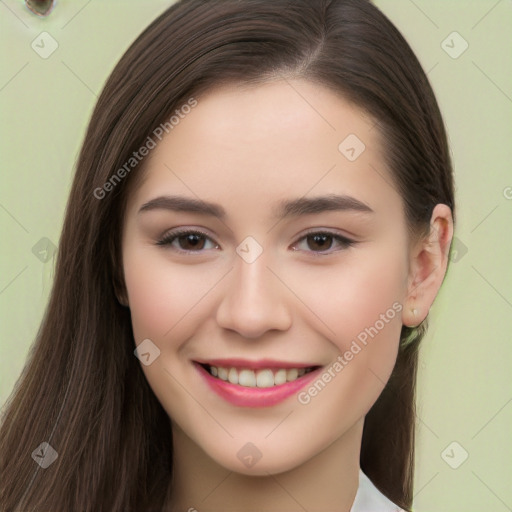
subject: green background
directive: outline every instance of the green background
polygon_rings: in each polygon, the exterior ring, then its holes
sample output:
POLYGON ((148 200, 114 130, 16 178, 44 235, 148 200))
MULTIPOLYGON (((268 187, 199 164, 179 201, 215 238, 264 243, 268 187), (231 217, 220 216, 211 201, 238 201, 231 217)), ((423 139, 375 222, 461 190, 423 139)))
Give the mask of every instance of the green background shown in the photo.
MULTIPOLYGON (((512 1, 379 0, 375 2, 398 27, 417 54, 435 90, 447 127, 454 161, 458 209, 455 248, 449 273, 430 315, 430 329, 422 348, 418 395, 418 427, 415 502, 416 512, 512 511, 512 380, 510 376, 512 357, 512 228, 512 67, 512 1), (464 47, 463 39, 469 46, 459 57, 452 57, 464 47), (449 36, 455 30, 462 38, 449 36)), ((39 18, 28 11, 21 0, 0 1, 1 58, 0 87, 2 170, 0 196, 0 227, 2 240, 0 286, 0 404, 4 404, 19 375, 39 325, 51 288, 54 260, 52 244, 57 245, 74 167, 87 122, 104 81, 126 48, 147 25, 172 2, 160 0, 131 1, 61 0, 48 18, 39 18), (56 50, 44 60, 30 44, 48 52, 51 41, 40 36, 45 30, 59 44, 56 50)))

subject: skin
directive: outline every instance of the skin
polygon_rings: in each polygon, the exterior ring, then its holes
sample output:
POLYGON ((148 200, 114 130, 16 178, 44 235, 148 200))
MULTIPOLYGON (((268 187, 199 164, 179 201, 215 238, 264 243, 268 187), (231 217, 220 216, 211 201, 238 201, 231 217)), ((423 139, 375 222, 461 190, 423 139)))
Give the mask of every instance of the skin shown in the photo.
POLYGON ((160 356, 143 369, 150 386, 172 420, 175 471, 171 509, 291 511, 350 510, 358 485, 359 457, 364 416, 377 399, 389 377, 396 359, 402 325, 417 325, 425 318, 444 277, 453 227, 450 210, 446 205, 437 205, 432 216, 430 237, 413 241, 408 238, 403 203, 384 164, 380 134, 367 115, 331 91, 303 80, 277 80, 254 87, 224 86, 198 98, 198 105, 166 136, 149 157, 142 182, 128 199, 123 232, 123 266, 127 295, 121 298, 130 308, 136 345, 148 337, 159 348, 160 356), (309 404, 300 404, 295 395, 270 408, 235 407, 208 389, 193 365, 192 360, 231 357, 256 360, 265 358, 329 366, 363 330, 376 322, 396 302, 401 309, 309 404), (329 211, 278 220, 271 214, 279 201, 334 193, 351 196, 368 205, 373 212, 329 211), (160 209, 139 212, 141 206, 155 197, 173 194, 219 203, 226 210, 226 218, 160 209), (167 232, 178 227, 200 229, 209 235, 194 253, 179 252, 192 249, 184 238, 164 247, 156 244, 167 232), (352 163, 337 148, 348 134, 355 134, 367 147, 352 163), (357 242, 348 248, 329 238, 323 247, 304 237, 310 231, 324 230, 347 237, 357 242), (237 254, 236 247, 250 235, 264 251, 250 264, 237 254), (263 456, 249 468, 236 455, 250 441, 263 456))

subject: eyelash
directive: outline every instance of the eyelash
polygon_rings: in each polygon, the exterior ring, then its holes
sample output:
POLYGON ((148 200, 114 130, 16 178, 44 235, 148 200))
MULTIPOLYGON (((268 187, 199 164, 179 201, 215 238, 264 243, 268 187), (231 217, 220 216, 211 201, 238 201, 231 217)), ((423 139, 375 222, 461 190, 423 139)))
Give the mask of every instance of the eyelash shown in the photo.
MULTIPOLYGON (((162 246, 171 246, 172 242, 180 237, 187 235, 198 235, 211 240, 211 237, 202 231, 189 229, 177 229, 170 232, 163 236, 155 245, 162 246)), ((186 254, 193 253, 198 253, 203 251, 188 251, 181 249, 176 249, 172 248, 178 252, 186 254)))
MULTIPOLYGON (((341 249, 327 252, 313 251, 305 251, 317 257, 326 256, 335 252, 354 246, 357 242, 340 235, 326 231, 311 231, 302 236, 295 244, 315 235, 324 235, 330 237, 341 245, 341 249)), ((155 245, 165 247, 170 245, 177 239, 186 235, 197 235, 205 238, 213 242, 213 241, 209 235, 199 230, 187 229, 177 229, 164 235, 155 245)), ((191 251, 174 248, 171 249, 177 252, 183 254, 200 253, 204 250, 191 251)), ((218 248, 218 243, 214 245, 218 248)))

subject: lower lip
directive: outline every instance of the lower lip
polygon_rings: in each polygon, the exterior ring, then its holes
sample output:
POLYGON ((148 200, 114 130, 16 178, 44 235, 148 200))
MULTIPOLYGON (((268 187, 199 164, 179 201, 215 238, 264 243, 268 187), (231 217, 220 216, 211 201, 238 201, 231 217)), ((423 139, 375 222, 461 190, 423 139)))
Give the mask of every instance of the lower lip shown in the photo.
POLYGON ((195 362, 195 366, 210 388, 214 391, 222 398, 234 405, 240 407, 248 407, 252 408, 263 407, 269 407, 278 404, 297 392, 308 384, 321 372, 322 368, 319 368, 300 377, 293 381, 280 385, 264 388, 239 386, 214 377, 204 368, 195 362))

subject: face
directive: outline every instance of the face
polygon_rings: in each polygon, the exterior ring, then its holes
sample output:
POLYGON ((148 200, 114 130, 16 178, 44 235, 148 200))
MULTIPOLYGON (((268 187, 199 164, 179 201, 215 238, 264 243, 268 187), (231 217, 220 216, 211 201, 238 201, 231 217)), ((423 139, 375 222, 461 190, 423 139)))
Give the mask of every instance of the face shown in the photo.
POLYGON ((209 457, 229 470, 250 474, 278 473, 299 466, 344 436, 361 420, 381 393, 396 360, 402 321, 402 305, 407 297, 409 245, 403 203, 384 164, 383 148, 373 121, 361 111, 322 86, 296 80, 272 82, 250 88, 222 87, 198 99, 198 103, 152 151, 141 185, 129 196, 123 232, 123 268, 136 345, 149 338, 151 364, 141 365, 150 386, 173 422, 173 429, 182 431, 209 457), (247 456, 259 457, 263 457, 252 467, 247 456))

